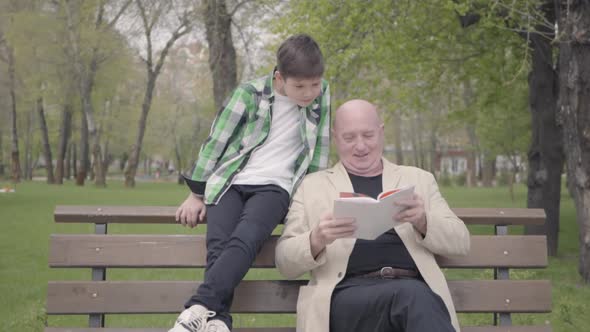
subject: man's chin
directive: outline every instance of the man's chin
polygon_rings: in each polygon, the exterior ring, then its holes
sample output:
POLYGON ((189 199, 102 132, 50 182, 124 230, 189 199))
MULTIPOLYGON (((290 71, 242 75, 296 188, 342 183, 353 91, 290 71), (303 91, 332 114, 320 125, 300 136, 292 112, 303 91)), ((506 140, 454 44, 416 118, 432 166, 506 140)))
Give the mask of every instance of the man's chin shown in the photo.
POLYGON ((371 171, 372 168, 370 163, 360 163, 358 164, 344 164, 348 170, 355 174, 360 175, 362 175, 366 173, 371 171))
POLYGON ((363 176, 369 176, 374 175, 375 171, 376 173, 378 169, 379 168, 375 167, 374 163, 368 162, 364 162, 362 163, 343 163, 346 169, 350 172, 356 175, 363 176))

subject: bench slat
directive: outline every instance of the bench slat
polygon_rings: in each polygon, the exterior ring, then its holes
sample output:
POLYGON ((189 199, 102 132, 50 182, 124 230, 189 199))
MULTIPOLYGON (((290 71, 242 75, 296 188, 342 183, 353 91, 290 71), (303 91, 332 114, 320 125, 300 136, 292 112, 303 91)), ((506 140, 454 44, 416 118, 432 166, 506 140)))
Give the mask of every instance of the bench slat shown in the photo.
MULTIPOLYGON (((93 282, 89 281, 49 282, 47 293, 47 314, 131 313, 178 313, 189 295, 196 291, 200 282, 184 281, 142 281, 136 282, 118 281, 93 282)), ((551 287, 548 280, 451 280, 449 284, 457 312, 549 312, 551 308, 551 287)), ((236 313, 295 313, 299 286, 305 283, 302 279, 297 281, 243 281, 236 290, 232 311, 236 313)))
MULTIPOLYGON (((205 237, 200 235, 90 235, 52 235, 50 240, 49 265, 53 267, 204 267, 206 263, 206 254, 205 237)), ((545 267, 548 263, 545 236, 471 236, 471 252, 467 256, 445 257, 438 257, 437 260, 442 267, 451 268, 487 268, 485 267, 534 268, 545 267)), ((277 237, 275 236, 265 243, 254 264, 258 268, 271 268, 275 266, 274 253, 277 237)))
MULTIPOLYGON (((508 326, 504 327, 496 326, 481 326, 473 327, 467 326, 465 327, 461 327, 461 332, 550 332, 553 330, 548 326, 508 326)), ((43 332, 167 332, 168 328, 58 328, 46 327, 43 332)), ((280 328, 269 327, 267 328, 234 328, 233 331, 238 332, 295 332, 295 328, 288 328, 290 327, 280 328)))
MULTIPOLYGON (((57 222, 68 223, 119 223, 142 224, 150 223, 167 224, 177 224, 174 218, 177 207, 165 206, 83 206, 61 205, 55 207, 54 214, 54 220, 57 222)), ((453 211, 467 224, 473 224, 494 225, 498 224, 507 225, 542 225, 545 221, 545 214, 543 209, 512 208, 453 208, 453 211)))

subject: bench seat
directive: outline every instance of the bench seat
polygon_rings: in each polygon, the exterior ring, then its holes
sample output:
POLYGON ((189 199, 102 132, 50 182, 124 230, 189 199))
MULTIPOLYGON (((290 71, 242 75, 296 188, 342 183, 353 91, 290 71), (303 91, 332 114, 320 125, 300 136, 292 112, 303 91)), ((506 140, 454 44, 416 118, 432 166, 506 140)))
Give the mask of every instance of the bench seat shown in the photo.
MULTIPOLYGON (((95 223, 96 234, 51 234, 48 260, 50 268, 90 268, 92 280, 49 281, 48 285, 46 311, 48 315, 89 315, 89 327, 72 328, 46 327, 44 332, 166 332, 166 328, 105 328, 105 316, 120 314, 178 314, 188 296, 201 284, 199 280, 107 280, 107 270, 126 268, 142 269, 161 268, 204 268, 206 261, 205 235, 177 235, 145 234, 113 235, 107 232, 107 225, 116 223, 139 224, 174 224, 174 208, 166 207, 58 206, 54 212, 55 221, 62 223, 95 223)), ((541 209, 453 209, 467 225, 491 225, 496 235, 471 235, 471 252, 467 256, 435 257, 442 268, 449 269, 489 270, 488 272, 471 274, 474 278, 450 279, 449 285, 456 310, 461 313, 491 313, 489 326, 462 326, 462 332, 550 332, 551 326, 512 326, 512 313, 546 313, 551 311, 551 283, 547 280, 510 280, 510 269, 535 269, 548 267, 546 236, 526 235, 508 235, 507 227, 514 225, 543 224, 545 216, 541 209)), ((245 280, 236 289, 232 312, 248 314, 295 314, 298 288, 307 280, 245 280)), ((278 236, 273 236, 265 243, 254 264, 253 268, 275 270, 274 252, 278 236)), ((254 327, 233 329, 240 332, 295 332, 294 327, 254 327)))

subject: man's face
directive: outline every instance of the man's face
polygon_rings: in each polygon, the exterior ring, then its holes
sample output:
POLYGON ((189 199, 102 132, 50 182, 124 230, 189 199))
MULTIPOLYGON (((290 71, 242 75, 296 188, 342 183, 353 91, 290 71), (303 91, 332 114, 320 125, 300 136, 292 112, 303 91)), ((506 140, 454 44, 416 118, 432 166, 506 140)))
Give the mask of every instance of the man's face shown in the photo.
POLYGON ((347 169, 354 174, 362 176, 372 176, 380 173, 381 167, 381 161, 384 144, 384 138, 383 125, 374 110, 347 109, 337 114, 337 121, 334 128, 333 133, 338 153, 341 161, 347 169))
POLYGON ((310 105, 321 93, 322 79, 321 77, 313 78, 303 78, 289 77, 285 79, 279 74, 275 77, 282 83, 282 89, 281 93, 285 95, 298 105, 302 107, 306 107, 310 105))

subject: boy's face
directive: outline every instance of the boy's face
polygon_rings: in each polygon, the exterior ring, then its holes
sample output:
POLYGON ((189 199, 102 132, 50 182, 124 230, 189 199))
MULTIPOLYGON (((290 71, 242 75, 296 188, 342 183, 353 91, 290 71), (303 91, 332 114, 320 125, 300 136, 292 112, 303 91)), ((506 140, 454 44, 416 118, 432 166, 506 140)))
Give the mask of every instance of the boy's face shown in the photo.
POLYGON ((306 107, 310 105, 316 97, 320 95, 321 91, 322 81, 322 77, 312 78, 303 78, 289 77, 284 79, 278 71, 275 74, 276 82, 279 84, 276 84, 278 92, 288 97, 299 106, 306 107))

